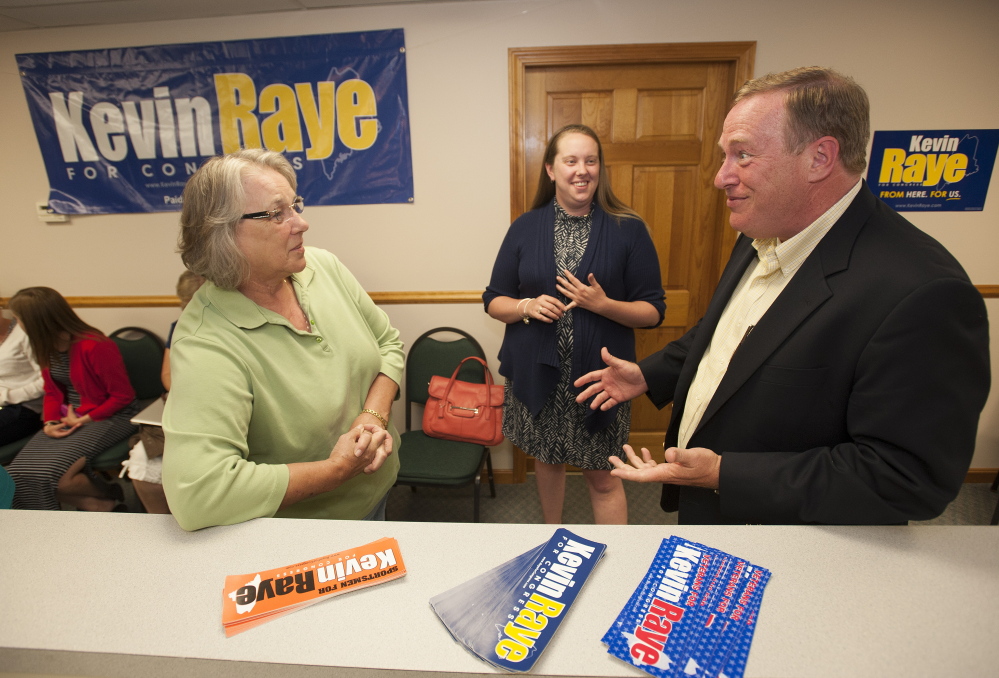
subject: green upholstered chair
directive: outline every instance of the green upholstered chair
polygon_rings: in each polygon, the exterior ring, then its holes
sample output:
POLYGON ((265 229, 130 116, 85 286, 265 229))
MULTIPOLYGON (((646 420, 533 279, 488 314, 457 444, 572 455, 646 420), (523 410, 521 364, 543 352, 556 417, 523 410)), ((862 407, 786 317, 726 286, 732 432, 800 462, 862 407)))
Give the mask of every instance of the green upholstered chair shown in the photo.
MULTIPOLYGON (((397 485, 410 485, 414 491, 420 486, 459 488, 474 483, 473 496, 473 522, 479 522, 480 487, 482 472, 486 470, 491 496, 496 496, 490 452, 490 448, 480 445, 439 439, 425 435, 419 422, 415 428, 412 423, 412 412, 414 405, 424 406, 427 400, 430 377, 434 375, 449 377, 464 357, 475 356, 486 359, 480 344, 469 334, 456 328, 440 327, 424 333, 411 346, 406 362, 405 386, 406 430, 402 433, 398 452, 400 463, 397 485), (446 340, 433 336, 450 332, 460 336, 446 340)), ((464 365, 458 379, 473 383, 484 383, 481 366, 473 361, 464 365)))
POLYGON ((11 509, 15 489, 15 485, 13 480, 4 467, 0 466, 0 509, 11 509))
MULTIPOLYGON (((144 407, 154 399, 161 396, 165 390, 161 381, 161 373, 164 349, 164 343, 157 335, 143 328, 135 327, 125 327, 114 332, 109 336, 118 346, 123 358, 130 381, 136 393, 136 397, 144 407)), ((107 449, 95 457, 89 466, 96 471, 104 471, 116 477, 121 469, 121 462, 128 458, 129 449, 128 438, 107 449)))

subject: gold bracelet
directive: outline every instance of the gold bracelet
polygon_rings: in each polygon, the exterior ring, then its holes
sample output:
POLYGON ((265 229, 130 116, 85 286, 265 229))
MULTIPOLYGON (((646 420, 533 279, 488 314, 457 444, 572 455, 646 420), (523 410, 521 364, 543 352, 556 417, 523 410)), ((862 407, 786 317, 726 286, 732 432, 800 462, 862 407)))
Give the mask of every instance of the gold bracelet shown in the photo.
POLYGON ((371 415, 377 418, 381 422, 384 429, 387 429, 388 425, 387 419, 377 412, 371 409, 362 409, 360 413, 366 413, 371 415))
POLYGON ((530 324, 530 319, 528 314, 527 307, 534 298, 527 298, 517 303, 517 311, 521 316, 522 321, 526 324, 530 324), (520 304, 524 303, 525 301, 524 312, 520 312, 520 304))

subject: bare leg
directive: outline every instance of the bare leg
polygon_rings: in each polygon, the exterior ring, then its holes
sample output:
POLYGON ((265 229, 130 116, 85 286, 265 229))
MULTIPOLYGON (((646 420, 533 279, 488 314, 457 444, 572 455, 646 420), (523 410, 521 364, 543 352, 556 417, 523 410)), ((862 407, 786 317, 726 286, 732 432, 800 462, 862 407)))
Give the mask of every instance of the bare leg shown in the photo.
POLYGON ((67 471, 59 480, 56 491, 56 496, 59 501, 83 510, 94 511, 111 511, 115 505, 114 500, 106 498, 103 492, 92 483, 86 474, 82 472, 87 460, 81 456, 67 471))
POLYGON ((622 481, 611 475, 609 470, 584 470, 583 475, 587 482, 596 524, 603 524, 626 525, 628 520, 627 500, 622 481))
POLYGON ((167 503, 164 490, 161 484, 132 479, 132 484, 138 497, 148 513, 153 514, 169 514, 170 510, 167 503))
POLYGON ((565 490, 565 466, 561 464, 556 465, 548 464, 535 460, 535 469, 537 486, 545 524, 561 524, 565 490))

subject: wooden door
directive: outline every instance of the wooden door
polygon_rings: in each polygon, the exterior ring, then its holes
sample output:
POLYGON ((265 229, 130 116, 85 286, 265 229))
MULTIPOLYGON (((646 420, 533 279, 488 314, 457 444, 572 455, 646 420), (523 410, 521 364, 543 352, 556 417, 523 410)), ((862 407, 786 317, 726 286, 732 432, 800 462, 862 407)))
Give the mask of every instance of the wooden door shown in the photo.
MULTIPOLYGON (((667 300, 666 319, 660 328, 636 331, 638 358, 645 357, 683 334, 703 315, 737 234, 728 226, 722 193, 712 186, 720 161, 717 140, 734 91, 751 76, 755 43, 731 43, 585 46, 510 50, 512 179, 511 220, 524 212, 532 201, 548 138, 563 125, 585 123, 600 136, 613 191, 647 221, 658 253, 667 300)), ((660 457, 669 411, 659 411, 644 397, 633 403, 631 444, 647 447, 660 457)), ((515 451, 514 476, 522 479, 526 473, 523 452, 515 451)))

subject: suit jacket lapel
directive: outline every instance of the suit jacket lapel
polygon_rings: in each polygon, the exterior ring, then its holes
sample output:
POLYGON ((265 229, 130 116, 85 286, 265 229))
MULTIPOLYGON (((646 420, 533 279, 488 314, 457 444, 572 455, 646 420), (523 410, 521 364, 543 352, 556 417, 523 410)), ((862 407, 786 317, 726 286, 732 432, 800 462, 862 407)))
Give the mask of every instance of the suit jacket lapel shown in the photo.
MULTIPOLYGON (((826 278, 849 267, 850 254, 861 229, 875 209, 876 201, 865 182, 857 196, 838 221, 822 239, 750 334, 738 348, 724 376, 701 419, 698 430, 722 407, 807 318, 833 295, 826 278)), ((721 314, 720 309, 705 333, 710 340, 721 314)), ((725 303, 717 304, 723 309, 734 290, 734 283, 723 297, 725 303)), ((706 340, 693 365, 694 372, 707 345, 706 340)), ((684 400, 690 382, 684 383, 684 400)), ((712 308, 720 295, 716 293, 716 299, 712 299, 712 308)))
POLYGON ((737 391, 784 342, 790 334, 832 295, 817 258, 809 257, 752 331, 738 348, 701 419, 701 424, 707 422, 730 397, 737 391))
POLYGON ((668 444, 674 444, 690 386, 702 357, 708 346, 723 311, 746 269, 757 258, 757 251, 752 245, 752 240, 740 235, 708 307, 699 324, 700 328, 685 360, 683 368, 677 382, 670 423, 666 438, 668 444))
POLYGON ((729 262, 722 276, 701 322, 702 327, 710 328, 710 332, 699 332, 691 350, 685 365, 689 366, 691 362, 691 356, 695 359, 694 368, 689 375, 691 381, 696 367, 711 341, 712 335, 729 300, 742 277, 747 267, 757 259, 757 251, 752 245, 752 240, 744 236, 740 236, 734 248, 729 262))

